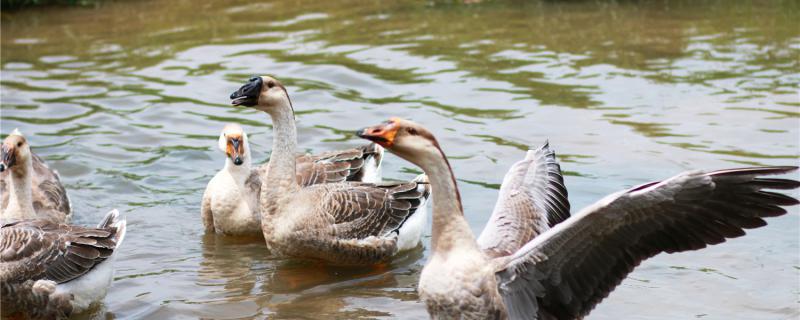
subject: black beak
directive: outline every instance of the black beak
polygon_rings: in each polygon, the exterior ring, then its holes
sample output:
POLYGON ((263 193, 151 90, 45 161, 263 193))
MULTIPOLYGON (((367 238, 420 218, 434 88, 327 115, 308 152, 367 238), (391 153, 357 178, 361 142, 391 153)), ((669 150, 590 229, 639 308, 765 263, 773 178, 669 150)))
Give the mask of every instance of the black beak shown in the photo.
POLYGON ((241 106, 252 107, 258 104, 258 98, 261 91, 262 85, 262 81, 261 77, 252 77, 247 83, 240 87, 237 91, 233 92, 230 96, 231 104, 235 106, 241 106))
POLYGON ((238 166, 242 164, 243 162, 241 155, 239 152, 240 142, 240 140, 236 138, 232 139, 231 138, 231 142, 233 151, 233 163, 238 166))
POLYGON ((0 159, 3 161, 0 164, 0 173, 11 167, 15 164, 15 152, 14 147, 10 148, 4 145, 0 149, 0 159))

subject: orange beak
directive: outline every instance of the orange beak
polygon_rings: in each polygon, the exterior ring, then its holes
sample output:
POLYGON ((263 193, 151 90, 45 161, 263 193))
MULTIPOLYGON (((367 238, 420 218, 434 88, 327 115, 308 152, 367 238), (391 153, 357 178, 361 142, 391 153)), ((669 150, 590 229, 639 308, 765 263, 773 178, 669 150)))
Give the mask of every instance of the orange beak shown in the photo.
POLYGON ((363 128, 357 131, 356 135, 360 137, 377 143, 385 148, 391 148, 394 144, 394 140, 396 136, 397 132, 400 127, 397 120, 393 118, 388 121, 374 126, 363 128))

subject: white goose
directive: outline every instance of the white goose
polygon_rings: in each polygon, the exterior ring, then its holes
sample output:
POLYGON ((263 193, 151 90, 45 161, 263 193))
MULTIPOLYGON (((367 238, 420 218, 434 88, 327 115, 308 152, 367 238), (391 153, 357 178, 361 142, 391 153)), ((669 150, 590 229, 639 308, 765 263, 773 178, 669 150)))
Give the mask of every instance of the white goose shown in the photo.
POLYGON ((357 135, 378 143, 399 156, 419 166, 429 175, 436 200, 433 205, 432 254, 422 271, 418 289, 431 317, 453 319, 578 319, 586 315, 622 281, 641 261, 662 252, 671 253, 698 249, 746 234, 742 230, 767 225, 763 218, 786 214, 782 206, 799 204, 797 199, 762 189, 788 190, 800 187, 799 181, 761 177, 795 171, 797 167, 761 167, 711 171, 689 171, 664 181, 649 183, 610 195, 570 217, 566 194, 554 155, 546 145, 535 151, 531 151, 506 174, 495 209, 480 237, 475 240, 464 217, 456 182, 446 157, 432 134, 420 125, 394 117, 385 123, 360 130, 357 135))
POLYGON ((3 142, 0 154, 1 161, 0 166, 0 220, 7 222, 15 220, 30 219, 45 219, 52 222, 61 223, 69 223, 72 215, 70 202, 65 190, 58 177, 58 173, 47 166, 44 161, 32 152, 26 139, 16 128, 3 142))
POLYGON ((386 262, 400 251, 416 247, 420 242, 425 220, 425 201, 430 193, 424 175, 411 182, 386 184, 377 184, 354 182, 329 183, 301 186, 296 179, 297 163, 295 152, 297 141, 293 108, 286 90, 280 82, 272 77, 255 77, 231 95, 232 104, 253 107, 269 114, 274 123, 273 151, 268 166, 268 172, 262 181, 260 201, 262 231, 269 250, 276 256, 319 259, 338 265, 366 265, 386 262))
MULTIPOLYGON (((225 166, 209 181, 202 200, 201 215, 206 231, 230 235, 262 235, 259 201, 261 184, 268 171, 267 164, 252 169, 251 153, 247 133, 238 124, 229 124, 223 128, 218 141, 219 149, 226 154, 225 166)), ((384 150, 379 145, 373 143, 356 148, 325 153, 318 155, 300 155, 296 157, 297 164, 296 177, 301 187, 315 184, 348 181, 377 182, 381 181, 381 164, 384 150)))
POLYGON ((113 278, 113 260, 125 236, 126 220, 120 219, 117 211, 113 210, 106 215, 96 228, 75 226, 57 223, 42 219, 16 221, 2 225, 0 230, 0 297, 4 316, 19 313, 33 319, 47 319, 64 318, 72 314, 84 311, 104 298, 113 278))

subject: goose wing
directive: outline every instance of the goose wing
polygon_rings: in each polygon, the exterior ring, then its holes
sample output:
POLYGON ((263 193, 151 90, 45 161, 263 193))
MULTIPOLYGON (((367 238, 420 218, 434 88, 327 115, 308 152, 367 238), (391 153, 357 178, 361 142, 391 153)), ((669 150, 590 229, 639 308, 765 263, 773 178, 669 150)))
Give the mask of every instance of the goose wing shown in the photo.
POLYGON ((307 216, 302 219, 302 229, 293 233, 294 238, 291 248, 296 255, 320 259, 339 265, 364 265, 386 261, 400 250, 401 229, 411 216, 422 211, 418 210, 431 193, 424 175, 414 181, 405 183, 375 184, 354 182, 348 183, 320 184, 304 188, 299 196, 301 203, 296 204, 307 216))
POLYGON ((411 182, 378 184, 366 183, 329 184, 319 186, 322 196, 318 209, 322 215, 328 216, 332 220, 336 238, 341 239, 364 239, 370 237, 386 237, 399 230, 403 224, 424 202, 430 196, 430 189, 423 175, 411 182))
MULTIPOLYGON (((32 159, 33 171, 31 172, 32 188, 31 198, 35 212, 39 218, 47 219, 56 222, 69 222, 71 215, 71 209, 70 202, 65 189, 61 183, 57 172, 49 168, 39 156, 34 153, 32 159)), ((6 170, 0 174, 0 194, 2 194, 0 201, 3 210, 9 204, 9 194, 8 189, 11 185, 10 171, 6 170)))
POLYGON ((568 218, 570 207, 567 197, 567 191, 554 152, 549 148, 550 144, 546 143, 538 149, 528 151, 525 158, 512 166, 505 176, 500 190, 498 200, 489 221, 478 239, 478 243, 484 252, 491 257, 507 256, 515 252, 526 243, 538 235, 568 218))
POLYGON ((124 223, 117 220, 118 214, 116 210, 109 213, 97 228, 59 224, 46 220, 27 220, 4 224, 0 230, 0 257, 3 261, 0 265, 0 282, 20 282, 45 278, 60 283, 69 281, 85 274, 96 265, 108 258, 119 243, 124 232, 124 223))
POLYGON ((305 155, 297 158, 297 177, 298 181, 301 186, 307 186, 322 183, 331 183, 347 181, 363 181, 368 170, 376 170, 376 168, 366 168, 367 165, 380 165, 380 160, 384 149, 376 144, 371 143, 355 148, 324 153, 316 155, 305 155))
POLYGON ((763 218, 781 215, 787 213, 781 206, 798 204, 797 199, 763 189, 794 189, 800 186, 800 181, 761 177, 793 171, 798 167, 760 167, 704 172, 687 172, 661 182, 653 182, 611 195, 575 215, 535 238, 505 260, 496 260, 501 266, 496 274, 501 293, 512 319, 531 319, 544 314, 560 319, 574 319, 585 315, 614 289, 641 261, 662 252, 671 253, 698 249, 744 235, 744 230, 767 225, 763 218))

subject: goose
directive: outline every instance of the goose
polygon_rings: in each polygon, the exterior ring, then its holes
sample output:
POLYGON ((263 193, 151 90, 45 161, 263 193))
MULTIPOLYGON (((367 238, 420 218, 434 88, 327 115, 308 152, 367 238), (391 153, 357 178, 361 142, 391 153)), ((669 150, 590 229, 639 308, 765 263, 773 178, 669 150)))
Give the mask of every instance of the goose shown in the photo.
POLYGON ((570 216, 566 190, 554 154, 547 145, 527 153, 523 160, 513 165, 504 178, 496 205, 479 238, 475 240, 465 219, 456 182, 446 156, 429 130, 411 121, 392 117, 388 122, 358 130, 358 136, 378 143, 391 152, 419 166, 429 175, 433 196, 432 253, 420 276, 418 291, 432 318, 493 319, 576 319, 584 317, 622 281, 640 262, 661 252, 671 253, 701 249, 745 234, 743 229, 757 228, 766 225, 764 218, 786 214, 785 206, 799 204, 797 199, 763 189, 791 190, 800 187, 799 181, 763 177, 795 171, 798 167, 788 166, 758 167, 709 171, 688 171, 666 180, 648 183, 612 194, 570 216))
POLYGON ((32 152, 26 138, 18 129, 14 129, 4 140, 2 146, 0 168, 0 219, 7 221, 27 219, 44 219, 58 223, 68 223, 72 216, 70 201, 56 171, 49 168, 42 159, 32 152))
MULTIPOLYGON (((206 232, 238 236, 258 236, 262 235, 259 209, 258 205, 262 178, 266 175, 267 165, 251 168, 250 148, 247 134, 239 124, 228 124, 223 129, 218 140, 218 147, 226 156, 225 165, 209 182, 203 196, 201 208, 201 216, 206 232)), ((329 152, 318 155, 303 154, 296 157, 297 166, 296 177, 301 187, 315 184, 347 181, 381 182, 381 165, 384 149, 373 142, 356 148, 329 152)))
POLYGON ((296 180, 297 164, 295 153, 297 138, 293 109, 287 90, 278 80, 267 76, 253 78, 231 95, 232 105, 251 107, 267 113, 272 119, 274 131, 273 150, 265 177, 261 181, 260 203, 262 231, 268 249, 275 257, 281 257, 320 260, 332 265, 381 265, 388 262, 398 252, 413 249, 421 242, 421 234, 426 221, 425 202, 430 194, 426 176, 421 175, 411 182, 383 183, 346 182, 318 184, 303 186, 296 180))
POLYGON ((20 220, 4 224, 0 229, 0 295, 4 315, 20 313, 30 318, 41 319, 66 318, 71 314, 82 312, 103 299, 113 278, 113 262, 125 235, 126 225, 125 219, 120 219, 118 210, 111 210, 95 228, 56 223, 45 219, 20 220))

